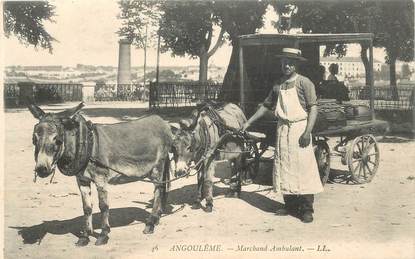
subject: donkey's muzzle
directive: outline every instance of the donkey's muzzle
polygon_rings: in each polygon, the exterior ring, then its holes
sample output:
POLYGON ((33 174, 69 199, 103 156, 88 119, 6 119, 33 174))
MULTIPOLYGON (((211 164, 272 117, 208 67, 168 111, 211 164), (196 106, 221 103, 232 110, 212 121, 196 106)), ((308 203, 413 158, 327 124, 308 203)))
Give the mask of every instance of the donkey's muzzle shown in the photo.
POLYGON ((39 166, 35 168, 35 171, 38 176, 42 178, 46 178, 47 177, 52 173, 51 170, 47 170, 49 169, 45 166, 39 166))

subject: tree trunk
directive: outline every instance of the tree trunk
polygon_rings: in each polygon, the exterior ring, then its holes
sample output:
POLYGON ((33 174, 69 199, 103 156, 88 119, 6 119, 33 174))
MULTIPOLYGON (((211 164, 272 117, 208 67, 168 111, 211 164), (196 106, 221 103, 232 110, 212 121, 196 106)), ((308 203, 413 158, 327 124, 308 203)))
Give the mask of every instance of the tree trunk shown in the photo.
POLYGON ((200 63, 199 64, 199 82, 202 83, 203 83, 207 82, 208 72, 208 60, 209 58, 206 51, 202 47, 203 51, 199 56, 200 63))
POLYGON ((208 71, 208 62, 209 56, 208 58, 207 52, 203 46, 201 50, 201 54, 199 57, 199 62, 200 60, 199 67, 199 83, 201 88, 201 92, 203 100, 207 100, 206 86, 208 71))
POLYGON ((223 81, 222 90, 219 99, 224 102, 239 102, 239 49, 239 45, 237 41, 233 41, 233 46, 230 61, 223 81))
POLYGON ((369 66, 370 65, 369 62, 367 54, 368 47, 363 45, 361 45, 361 50, 360 55, 365 68, 365 84, 367 87, 370 83, 369 66))
POLYGON ((392 96, 393 100, 398 101, 399 99, 398 91, 397 87, 396 76, 396 57, 391 57, 390 62, 390 81, 392 96))
POLYGON ((147 43, 148 25, 146 25, 145 39, 144 52, 144 59, 143 76, 143 85, 145 88, 146 82, 146 74, 147 58, 147 43))
MULTIPOLYGON (((199 61, 200 61, 199 66, 199 83, 203 83, 202 84, 208 81, 208 63, 209 59, 217 50, 222 44, 223 42, 223 35, 225 31, 222 27, 219 36, 215 45, 210 51, 204 46, 202 46, 200 50, 199 61)), ((204 86, 203 89, 203 97, 206 101, 207 98, 206 91, 206 86, 204 86)), ((209 37, 209 43, 211 40, 211 36, 212 34, 210 32, 209 37)))

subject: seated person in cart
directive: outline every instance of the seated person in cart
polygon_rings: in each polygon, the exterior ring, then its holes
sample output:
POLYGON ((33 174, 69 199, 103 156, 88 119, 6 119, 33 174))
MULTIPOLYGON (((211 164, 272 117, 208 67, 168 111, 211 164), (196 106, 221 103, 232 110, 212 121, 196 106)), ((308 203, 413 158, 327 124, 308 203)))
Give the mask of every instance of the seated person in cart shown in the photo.
POLYGON ((323 99, 336 99, 338 103, 339 102, 345 101, 349 101, 349 91, 347 87, 345 86, 344 82, 339 81, 336 75, 338 74, 338 64, 333 63, 329 67, 330 74, 327 79, 327 80, 322 83, 319 87, 319 97, 323 99))
POLYGON ((292 215, 300 218, 305 223, 313 222, 313 209, 314 195, 323 191, 318 169, 311 141, 311 133, 315 123, 317 115, 317 99, 314 85, 308 78, 296 73, 296 66, 298 62, 307 60, 302 57, 300 49, 288 48, 284 48, 281 55, 276 56, 281 58, 281 68, 283 72, 283 76, 279 84, 274 85, 268 96, 265 100, 263 104, 249 120, 244 125, 243 130, 247 129, 252 123, 265 115, 268 110, 275 109, 275 114, 278 119, 276 145, 274 162, 273 179, 274 190, 278 192, 282 193, 286 207, 277 211, 277 215, 292 215))

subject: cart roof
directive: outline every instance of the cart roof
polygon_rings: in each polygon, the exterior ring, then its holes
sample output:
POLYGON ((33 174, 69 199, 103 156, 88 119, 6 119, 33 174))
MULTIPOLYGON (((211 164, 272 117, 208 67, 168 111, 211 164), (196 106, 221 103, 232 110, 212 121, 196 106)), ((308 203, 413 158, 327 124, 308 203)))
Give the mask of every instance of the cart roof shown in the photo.
POLYGON ((355 43, 367 41, 367 42, 371 42, 374 37, 373 33, 344 33, 340 34, 253 34, 243 35, 239 36, 241 46, 268 45, 300 44, 303 43, 314 43, 321 44, 338 42, 347 43, 355 43))

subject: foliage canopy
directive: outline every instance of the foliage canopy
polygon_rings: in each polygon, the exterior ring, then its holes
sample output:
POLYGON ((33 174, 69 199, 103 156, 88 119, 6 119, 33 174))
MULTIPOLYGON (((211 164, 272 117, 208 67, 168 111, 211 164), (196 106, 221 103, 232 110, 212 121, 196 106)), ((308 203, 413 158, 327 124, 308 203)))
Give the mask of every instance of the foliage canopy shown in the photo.
POLYGON ((33 45, 35 48, 39 46, 52 52, 52 42, 57 40, 46 31, 44 24, 45 21, 54 22, 52 18, 55 14, 55 7, 46 1, 5 1, 3 4, 3 17, 4 23, 3 30, 7 38, 14 34, 20 42, 25 45, 33 45))

